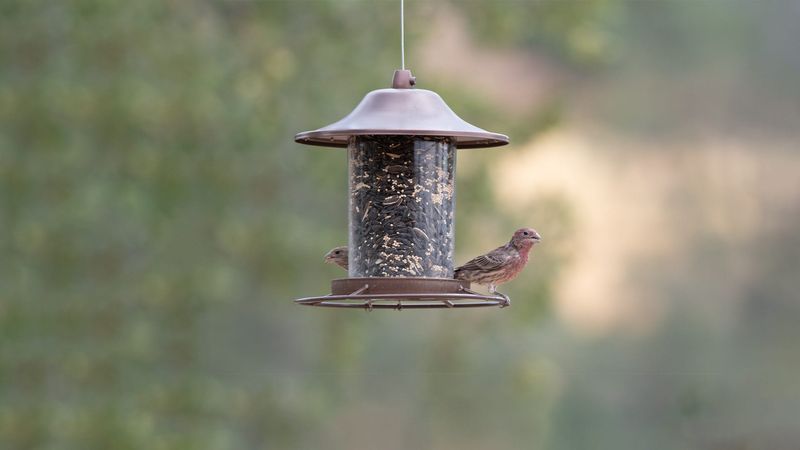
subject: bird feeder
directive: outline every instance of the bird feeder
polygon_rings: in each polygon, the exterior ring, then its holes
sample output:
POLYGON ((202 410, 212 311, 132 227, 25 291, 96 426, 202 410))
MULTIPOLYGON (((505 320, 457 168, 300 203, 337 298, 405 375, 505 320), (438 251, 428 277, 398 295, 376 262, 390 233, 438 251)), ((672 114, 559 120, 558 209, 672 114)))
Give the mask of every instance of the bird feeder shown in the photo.
POLYGON ((453 279, 455 188, 454 180, 457 149, 494 147, 508 144, 508 137, 476 127, 459 118, 434 91, 414 88, 415 79, 408 70, 396 70, 391 89, 380 89, 368 93, 354 110, 342 120, 322 128, 297 134, 294 141, 303 144, 347 148, 349 172, 349 278, 333 280, 330 295, 297 299, 297 303, 314 306, 371 308, 436 308, 492 306, 503 304, 504 299, 497 295, 484 295, 470 290, 469 282, 453 279))

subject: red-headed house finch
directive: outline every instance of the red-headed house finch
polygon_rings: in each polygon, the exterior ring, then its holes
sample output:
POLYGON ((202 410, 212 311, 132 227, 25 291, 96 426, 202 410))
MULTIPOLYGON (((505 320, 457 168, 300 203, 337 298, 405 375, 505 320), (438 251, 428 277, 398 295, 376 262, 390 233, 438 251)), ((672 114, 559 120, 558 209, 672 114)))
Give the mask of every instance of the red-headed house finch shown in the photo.
POLYGON ((349 260, 348 258, 349 252, 347 246, 342 246, 331 249, 324 257, 325 262, 335 264, 343 269, 348 270, 348 264, 349 260))
POLYGON ((526 265, 530 249, 537 243, 541 241, 541 236, 532 228, 521 228, 514 233, 511 239, 507 244, 475 258, 455 269, 453 278, 483 285, 489 285, 489 293, 501 295, 505 300, 503 307, 510 305, 510 300, 506 295, 496 291, 496 286, 514 279, 526 265))

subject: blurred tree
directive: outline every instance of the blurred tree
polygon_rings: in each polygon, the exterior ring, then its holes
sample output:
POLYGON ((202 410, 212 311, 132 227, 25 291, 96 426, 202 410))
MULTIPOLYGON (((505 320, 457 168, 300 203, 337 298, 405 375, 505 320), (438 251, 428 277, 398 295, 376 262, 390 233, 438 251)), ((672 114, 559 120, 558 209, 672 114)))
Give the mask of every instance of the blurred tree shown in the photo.
MULTIPOLYGON (((384 326, 357 314, 298 310, 288 299, 326 290, 325 280, 337 275, 319 261, 324 249, 345 241, 345 159, 341 151, 301 148, 292 142, 293 133, 328 123, 344 115, 367 90, 382 86, 397 64, 398 23, 395 8, 383 3, 330 1, 208 2, 146 0, 132 3, 87 0, 71 2, 1 2, 0 9, 0 244, 3 256, 0 266, 0 447, 18 449, 322 448, 326 420, 352 398, 359 376, 353 376, 379 349, 366 338, 384 326)), ((518 14, 487 1, 461 5, 484 34, 496 34, 506 43, 528 42, 518 14)), ((575 28, 561 22, 574 7, 536 8, 529 9, 539 20, 553 19, 546 33, 552 43, 575 28)), ((487 181, 479 174, 462 185, 465 202, 486 203, 487 181)), ((497 111, 478 100, 469 117, 479 123, 497 111)), ((595 2, 584 2, 579 17, 590 22, 595 2)), ((430 362, 444 370, 460 370, 460 363, 430 362)), ((417 330, 438 340, 437 331, 417 330)), ((574 47, 554 45, 571 53, 574 47)))
MULTIPOLYGON (((65 2, 0 1, 0 449, 262 449, 309 448, 553 449, 796 448, 798 407, 797 312, 797 208, 763 209, 773 222, 748 243, 703 229, 697 186, 679 190, 673 212, 691 243, 680 261, 648 260, 631 269, 654 298, 679 305, 651 335, 580 339, 547 317, 553 284, 565 258, 544 245, 527 280, 508 286, 515 305, 507 315, 484 311, 371 314, 299 308, 289 299, 325 291, 340 269, 321 263, 324 251, 346 240, 346 163, 342 151, 294 145, 294 133, 330 123, 348 113, 367 91, 386 86, 399 61, 397 4, 359 0, 227 2, 78 0, 65 2), (726 288, 745 254, 750 269, 739 293, 726 288), (732 317, 722 326, 715 319, 720 310, 732 317)), ((466 19, 470 32, 493 48, 545 54, 571 75, 591 74, 578 103, 601 122, 661 139, 711 123, 725 140, 741 128, 768 134, 780 129, 796 143, 797 96, 797 7, 791 2, 460 1, 408 2, 409 50, 428 30, 430 12, 447 5, 466 19)), ((542 196, 531 210, 500 215, 488 171, 495 154, 470 154, 470 170, 459 172, 457 232, 460 261, 500 243, 521 221, 533 216, 549 242, 568 241, 575 213, 559 195, 542 196)), ((430 83, 469 122, 510 133, 514 142, 524 142, 566 117, 569 104, 559 98, 529 114, 516 115, 457 85, 430 83)), ((743 199, 796 198, 764 189, 743 199)))

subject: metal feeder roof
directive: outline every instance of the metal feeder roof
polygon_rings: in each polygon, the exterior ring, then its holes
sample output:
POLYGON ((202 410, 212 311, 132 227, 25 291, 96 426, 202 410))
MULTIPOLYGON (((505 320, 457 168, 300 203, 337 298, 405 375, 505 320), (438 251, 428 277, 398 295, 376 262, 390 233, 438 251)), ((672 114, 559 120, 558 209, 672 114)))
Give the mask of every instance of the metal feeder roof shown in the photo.
POLYGON ((485 148, 505 145, 509 143, 509 138, 504 135, 487 131, 465 121, 456 115, 438 94, 432 91, 421 89, 413 89, 415 79, 408 70, 396 70, 394 76, 392 88, 375 90, 367 94, 351 113, 341 120, 325 127, 315 130, 298 133, 295 137, 295 141, 303 144, 334 147, 347 147, 350 137, 362 135, 401 135, 453 137, 458 148, 485 148))

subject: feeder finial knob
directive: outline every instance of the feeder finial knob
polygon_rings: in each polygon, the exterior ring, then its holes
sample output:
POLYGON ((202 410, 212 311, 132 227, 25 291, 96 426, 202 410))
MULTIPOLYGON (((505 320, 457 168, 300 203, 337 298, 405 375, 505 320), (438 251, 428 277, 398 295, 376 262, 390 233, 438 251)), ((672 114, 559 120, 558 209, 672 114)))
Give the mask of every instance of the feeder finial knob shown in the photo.
POLYGON ((392 83, 392 88, 397 89, 411 89, 416 83, 416 77, 412 76, 411 71, 409 70, 395 70, 392 83))

